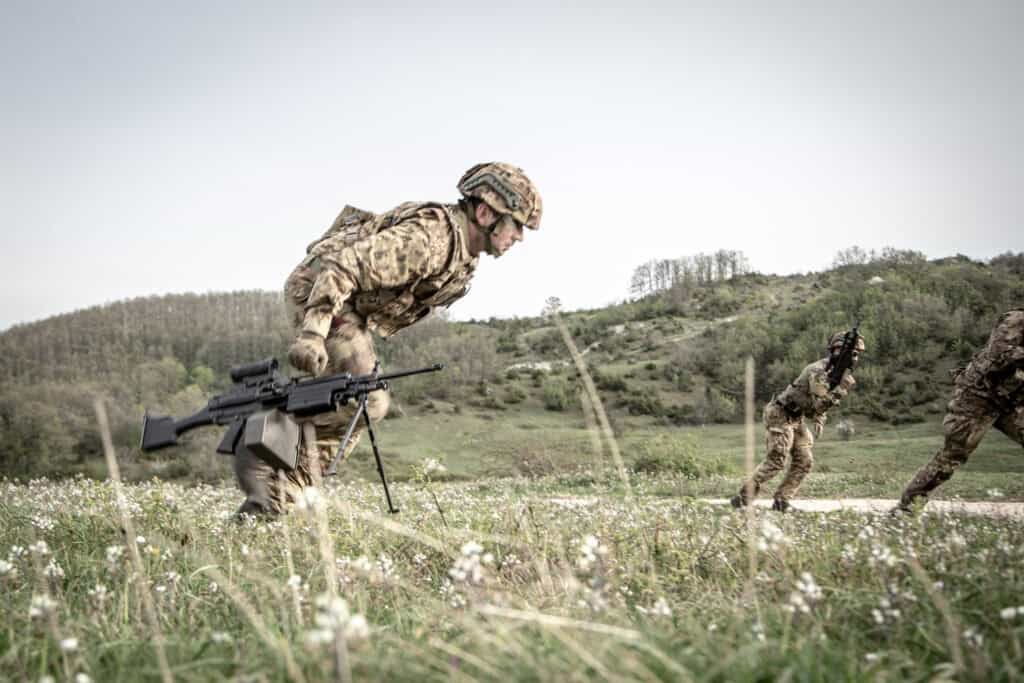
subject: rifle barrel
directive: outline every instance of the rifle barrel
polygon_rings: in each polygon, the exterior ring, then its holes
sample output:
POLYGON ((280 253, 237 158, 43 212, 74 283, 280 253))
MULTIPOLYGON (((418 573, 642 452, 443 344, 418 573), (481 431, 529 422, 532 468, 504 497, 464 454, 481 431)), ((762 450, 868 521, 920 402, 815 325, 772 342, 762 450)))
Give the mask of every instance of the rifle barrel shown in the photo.
POLYGON ((377 379, 384 380, 388 380, 425 373, 439 371, 444 369, 444 364, 440 363, 435 364, 427 367, 397 372, 379 376, 377 379))

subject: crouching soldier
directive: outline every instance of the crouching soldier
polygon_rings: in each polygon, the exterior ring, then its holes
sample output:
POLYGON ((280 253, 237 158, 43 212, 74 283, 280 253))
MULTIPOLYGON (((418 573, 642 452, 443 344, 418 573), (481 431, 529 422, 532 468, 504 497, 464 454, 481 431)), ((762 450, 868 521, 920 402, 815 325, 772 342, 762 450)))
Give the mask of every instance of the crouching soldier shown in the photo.
POLYGON ((813 464, 812 446, 816 437, 820 437, 827 418, 827 411, 838 404, 855 384, 852 372, 865 348, 864 340, 859 334, 839 332, 830 337, 827 351, 829 356, 808 365, 792 383, 769 401, 762 414, 766 430, 767 456, 743 484, 740 490, 729 502, 736 508, 748 505, 757 495, 762 485, 770 480, 784 468, 787 458, 791 458, 789 468, 774 495, 773 510, 784 512, 790 509, 790 503, 813 464), (849 334, 855 339, 849 352, 849 366, 834 387, 830 387, 829 373, 838 360, 849 334), (813 428, 809 430, 804 421, 805 416, 813 422, 813 428))
MULTIPOLYGON (((347 205, 324 235, 308 246, 306 255, 285 283, 285 298, 292 311, 296 337, 288 356, 293 367, 313 375, 348 372, 358 376, 371 373, 377 360, 372 333, 386 337, 417 322, 436 309, 444 308, 465 295, 483 252, 497 259, 524 238, 525 229, 538 230, 543 206, 537 189, 521 168, 498 162, 475 165, 465 173, 456 186, 463 197, 455 203, 405 203, 379 216, 347 205)), ((255 457, 236 457, 236 475, 247 498, 240 513, 280 513, 332 460, 353 414, 350 406, 312 419, 316 443, 305 447, 294 470, 285 472, 283 483, 271 466, 255 457)), ((384 418, 389 402, 388 392, 376 391, 368 399, 366 413, 373 422, 384 418)), ((355 446, 363 426, 357 425, 341 458, 347 458, 355 446)))
POLYGON ((928 494, 951 477, 957 468, 966 462, 990 427, 994 426, 1016 442, 1024 445, 1024 309, 1018 308, 1004 313, 997 322, 984 346, 965 368, 955 371, 954 390, 943 422, 944 444, 932 459, 919 470, 907 485, 894 512, 908 512, 917 500, 927 501, 928 494))

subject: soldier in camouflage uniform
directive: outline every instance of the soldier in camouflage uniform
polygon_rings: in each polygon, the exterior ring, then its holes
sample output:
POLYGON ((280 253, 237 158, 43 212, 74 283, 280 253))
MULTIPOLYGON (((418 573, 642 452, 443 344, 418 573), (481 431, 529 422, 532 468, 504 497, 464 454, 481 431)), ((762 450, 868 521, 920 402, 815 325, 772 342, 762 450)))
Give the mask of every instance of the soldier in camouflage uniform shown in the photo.
MULTIPOLYGON (((828 371, 830 363, 842 347, 845 333, 839 331, 830 338, 828 348, 829 356, 806 366, 797 378, 781 393, 774 396, 762 412, 765 425, 767 453, 764 460, 730 501, 734 508, 745 507, 756 497, 762 485, 770 480, 782 470, 788 456, 790 460, 789 468, 775 493, 772 509, 783 512, 790 509, 789 500, 794 497, 802 481, 812 468, 813 460, 812 446, 816 437, 820 437, 827 419, 827 411, 838 403, 856 383, 850 370, 845 372, 839 384, 833 389, 829 389, 828 371), (803 422, 805 416, 813 421, 813 434, 803 422)), ((854 367, 865 347, 862 337, 858 337, 853 354, 854 367)))
MULTIPOLYGON (((307 255, 285 282, 285 299, 292 309, 297 338, 288 354, 293 367, 314 375, 345 372, 364 375, 373 371, 376 359, 371 331, 384 338, 418 321, 438 307, 446 307, 466 294, 482 251, 498 258, 524 237, 524 228, 538 229, 542 212, 541 195, 521 169, 505 163, 482 163, 468 170, 456 185, 463 197, 455 204, 405 203, 379 216, 347 205, 324 235, 307 247, 307 255)), ((236 473, 247 498, 239 512, 278 513, 314 480, 314 469, 328 466, 354 413, 353 406, 314 418, 316 447, 304 444, 295 470, 284 472, 284 484, 270 466, 249 454, 236 458, 236 473)), ((370 420, 381 421, 391 402, 386 391, 371 392, 366 407, 370 420)), ((363 428, 360 422, 342 457, 346 459, 354 448, 363 428)))
POLYGON ((957 468, 966 462, 989 428, 993 425, 1013 440, 1024 445, 1024 308, 1015 308, 1003 314, 993 329, 986 344, 965 368, 955 371, 954 390, 943 421, 944 445, 929 462, 921 468, 907 485, 894 512, 910 511, 915 500, 920 499, 926 502, 928 494, 951 477, 957 468))

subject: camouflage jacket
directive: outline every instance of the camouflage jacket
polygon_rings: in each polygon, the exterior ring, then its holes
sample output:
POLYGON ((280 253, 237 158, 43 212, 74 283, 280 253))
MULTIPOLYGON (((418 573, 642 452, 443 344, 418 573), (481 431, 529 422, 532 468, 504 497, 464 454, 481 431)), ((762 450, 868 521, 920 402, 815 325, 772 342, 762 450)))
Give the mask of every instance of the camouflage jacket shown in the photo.
POLYGON ((839 385, 830 391, 827 370, 829 361, 826 357, 805 367, 798 377, 780 393, 773 398, 793 417, 807 417, 823 422, 822 418, 830 408, 838 404, 854 385, 855 381, 850 371, 846 371, 839 385))
POLYGON ((1012 309, 1001 316, 992 331, 985 346, 977 352, 968 365, 954 374, 957 388, 976 394, 1002 407, 1021 406, 1024 402, 1024 309, 1012 309))
POLYGON ((290 275, 285 285, 286 300, 296 308, 296 324, 305 330, 326 336, 339 314, 352 310, 365 319, 369 327, 386 337, 426 316, 435 308, 448 306, 466 293, 479 259, 468 254, 466 231, 469 218, 459 206, 430 203, 406 203, 378 216, 347 205, 322 238, 309 245, 306 257, 290 275))

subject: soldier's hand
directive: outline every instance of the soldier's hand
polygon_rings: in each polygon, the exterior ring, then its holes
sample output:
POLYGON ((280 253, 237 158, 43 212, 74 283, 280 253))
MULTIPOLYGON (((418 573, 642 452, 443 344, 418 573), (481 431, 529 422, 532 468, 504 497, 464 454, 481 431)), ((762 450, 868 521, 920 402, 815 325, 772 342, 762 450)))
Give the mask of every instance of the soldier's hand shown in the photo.
POLYGON ((824 421, 815 421, 812 428, 812 432, 815 438, 815 439, 819 438, 823 432, 824 426, 824 421))
POLYGON ((290 347, 288 357, 292 366, 299 370, 307 372, 315 376, 322 374, 327 364, 327 354, 324 338, 312 332, 303 332, 290 347))

